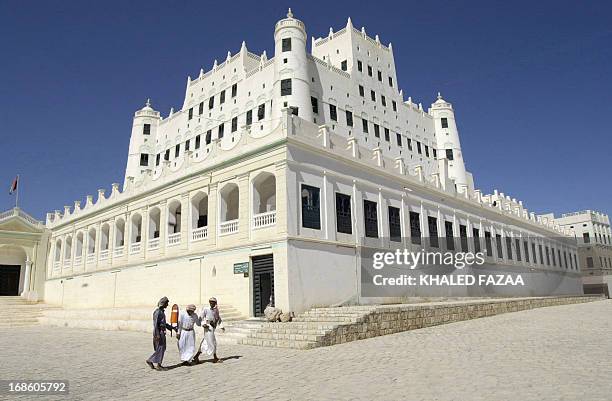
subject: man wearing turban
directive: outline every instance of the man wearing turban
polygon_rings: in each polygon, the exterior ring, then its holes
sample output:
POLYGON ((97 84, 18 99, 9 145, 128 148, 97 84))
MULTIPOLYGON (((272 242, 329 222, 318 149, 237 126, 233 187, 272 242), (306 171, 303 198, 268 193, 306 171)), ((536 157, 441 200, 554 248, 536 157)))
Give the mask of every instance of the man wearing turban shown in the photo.
POLYGON ((173 330, 172 326, 166 323, 165 310, 169 303, 168 297, 164 297, 159 300, 157 309, 153 313, 153 344, 154 352, 146 361, 150 368, 162 371, 167 369, 161 366, 166 348, 166 329, 173 330))
POLYGON ((195 333, 194 326, 196 325, 201 326, 201 321, 199 316, 195 313, 196 307, 193 303, 186 307, 186 311, 180 313, 178 324, 178 330, 177 334, 180 357, 184 365, 190 364, 195 352, 195 333))

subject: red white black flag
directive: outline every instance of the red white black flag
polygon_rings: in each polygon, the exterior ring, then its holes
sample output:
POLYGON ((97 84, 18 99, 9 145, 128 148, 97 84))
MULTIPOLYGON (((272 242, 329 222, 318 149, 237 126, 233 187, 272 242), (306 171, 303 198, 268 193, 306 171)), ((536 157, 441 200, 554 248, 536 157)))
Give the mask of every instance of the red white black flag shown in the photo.
POLYGON ((18 187, 19 176, 16 176, 12 182, 12 183, 9 190, 9 194, 12 194, 16 192, 18 187))

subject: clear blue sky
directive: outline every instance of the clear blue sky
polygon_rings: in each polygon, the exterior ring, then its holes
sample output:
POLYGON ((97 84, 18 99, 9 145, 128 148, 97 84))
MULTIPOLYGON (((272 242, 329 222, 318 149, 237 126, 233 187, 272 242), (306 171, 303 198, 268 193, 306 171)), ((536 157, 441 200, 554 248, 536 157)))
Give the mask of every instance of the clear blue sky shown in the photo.
POLYGON ((228 51, 237 52, 243 39, 252 52, 273 54, 273 27, 289 6, 306 25, 309 36, 326 36, 330 26, 337 30, 344 26, 349 15, 356 27, 365 26, 369 35, 379 34, 383 43, 393 42, 399 86, 416 101, 429 106, 438 90, 455 106, 467 168, 474 173, 476 185, 487 193, 496 188, 523 201, 530 210, 557 213, 589 208, 612 213, 611 153, 612 149, 612 2, 538 1, 444 1, 364 2, 346 1, 272 2, 146 1, 145 2, 0 1, 0 187, 0 209, 10 208, 14 201, 7 191, 14 174, 22 175, 21 207, 40 219, 46 211, 63 208, 103 187, 109 192, 111 183, 123 180, 133 113, 149 97, 165 117, 170 107, 181 108, 187 75, 197 76, 200 68, 210 69, 215 58, 223 61, 228 51))

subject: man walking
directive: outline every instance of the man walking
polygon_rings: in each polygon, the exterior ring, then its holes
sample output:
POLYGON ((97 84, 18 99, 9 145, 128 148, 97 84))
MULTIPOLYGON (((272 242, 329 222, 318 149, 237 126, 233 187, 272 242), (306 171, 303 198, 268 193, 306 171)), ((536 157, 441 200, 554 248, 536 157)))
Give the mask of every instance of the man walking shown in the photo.
POLYGON ((189 365, 195 353, 195 333, 194 326, 196 325, 201 326, 201 318, 195 313, 196 307, 193 303, 186 307, 186 311, 180 314, 178 322, 178 330, 177 334, 180 357, 184 365, 189 365))
POLYGON ((153 342, 154 352, 146 361, 150 368, 160 371, 167 370, 166 368, 161 366, 163 359, 166 348, 166 329, 173 330, 172 326, 166 323, 165 310, 169 303, 168 297, 162 297, 158 303, 158 307, 153 314, 153 342))
POLYGON ((205 307, 200 316, 202 325, 204 328, 204 336, 200 344, 200 348, 194 359, 195 363, 199 363, 199 355, 203 352, 208 355, 213 355, 213 363, 222 362, 217 355, 217 345, 215 333, 216 328, 220 327, 222 331, 225 331, 225 328, 221 327, 222 322, 217 305, 217 299, 213 297, 209 299, 209 307, 205 307))

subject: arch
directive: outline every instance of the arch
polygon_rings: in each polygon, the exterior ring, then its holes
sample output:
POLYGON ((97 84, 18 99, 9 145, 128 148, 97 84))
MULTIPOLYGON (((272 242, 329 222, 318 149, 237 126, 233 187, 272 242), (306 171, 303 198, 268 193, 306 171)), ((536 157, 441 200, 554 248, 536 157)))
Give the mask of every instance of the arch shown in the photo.
POLYGON ((76 240, 75 257, 82 257, 83 253, 84 233, 81 231, 77 233, 76 240))
POLYGON ((115 235, 114 246, 116 247, 120 247, 124 246, 125 226, 125 220, 122 218, 116 220, 115 225, 115 235))
POLYGON ((71 259, 72 255, 72 235, 71 237, 70 235, 66 237, 64 248, 64 260, 68 261, 69 260, 71 259))
POLYGON ((55 262, 59 262, 61 260, 62 242, 61 238, 59 238, 56 240, 55 247, 55 253, 54 260, 55 262))
POLYGON ((192 210, 191 217, 191 225, 192 229, 195 229, 208 226, 208 194, 202 191, 198 191, 191 199, 191 206, 192 210))
POLYGON ((108 250, 110 245, 110 226, 108 223, 104 223, 101 227, 100 234, 100 249, 103 250, 108 250))
POLYGON ((131 235, 130 242, 133 243, 140 243, 141 241, 142 227, 142 216, 140 213, 136 213, 132 215, 131 220, 131 235))
POLYGON ((175 200, 170 201, 168 205, 168 217, 167 221, 168 227, 168 234, 181 233, 181 216, 182 212, 181 208, 181 204, 179 200, 173 199, 175 200))
POLYGON ((233 183, 227 183, 220 191, 220 196, 221 200, 220 205, 220 221, 223 222, 235 220, 239 218, 239 188, 237 184, 233 183))
POLYGON ((87 250, 88 248, 88 254, 94 254, 96 251, 96 238, 97 236, 96 229, 92 227, 88 232, 88 245, 87 250))
POLYGON ((252 180, 253 190, 253 213, 257 214, 269 212, 276 210, 276 179, 274 174, 267 172, 261 172, 252 180))
POLYGON ((4 288, 6 295, 13 295, 15 296, 21 294, 27 288, 24 288, 26 279, 26 265, 31 256, 30 250, 24 246, 10 244, 0 244, 0 269, 9 269, 13 271, 8 274, 15 274, 18 266, 18 275, 17 282, 12 281, 5 282, 10 288, 4 288))
POLYGON ((159 207, 155 207, 150 210, 149 214, 148 235, 149 239, 159 238, 160 234, 160 225, 161 211, 159 207))

